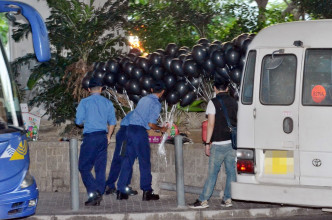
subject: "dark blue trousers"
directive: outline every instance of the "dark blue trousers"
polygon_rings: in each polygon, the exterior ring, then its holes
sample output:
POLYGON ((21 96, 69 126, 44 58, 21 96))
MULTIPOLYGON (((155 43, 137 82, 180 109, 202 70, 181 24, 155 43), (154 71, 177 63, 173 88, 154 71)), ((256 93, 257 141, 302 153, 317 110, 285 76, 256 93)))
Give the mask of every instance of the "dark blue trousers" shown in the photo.
MULTIPOLYGON (((126 139, 126 136, 127 126, 121 126, 116 135, 116 144, 114 152, 110 170, 108 178, 106 182, 106 186, 109 186, 109 188, 114 189, 115 187, 115 183, 117 180, 119 176, 123 159, 124 159, 124 154, 122 157, 121 154, 121 149, 123 141, 127 140, 126 139)), ((129 185, 132 177, 132 168, 131 171, 129 175, 128 181, 126 185, 129 185)))
POLYGON ((125 157, 122 163, 119 179, 117 183, 118 189, 123 193, 125 193, 125 188, 127 184, 128 180, 130 176, 130 172, 132 172, 132 168, 136 158, 138 157, 140 173, 140 188, 144 191, 152 190, 151 186, 152 178, 151 172, 150 151, 150 147, 148 138, 148 134, 146 130, 143 126, 129 125, 127 128, 127 148, 125 157))
POLYGON ((105 177, 107 158, 107 139, 106 132, 105 131, 101 132, 95 132, 84 134, 83 142, 81 146, 79 160, 79 170, 81 174, 82 180, 86 188, 88 193, 94 192, 98 190, 102 194, 104 193, 105 185, 105 177), (95 173, 95 178, 92 174, 91 171, 94 166, 95 173))

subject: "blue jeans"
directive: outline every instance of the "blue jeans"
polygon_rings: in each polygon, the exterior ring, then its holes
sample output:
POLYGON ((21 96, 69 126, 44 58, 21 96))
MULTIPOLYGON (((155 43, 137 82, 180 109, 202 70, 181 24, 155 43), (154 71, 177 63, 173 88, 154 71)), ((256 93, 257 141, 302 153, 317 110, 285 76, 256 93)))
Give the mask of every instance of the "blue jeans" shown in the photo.
POLYGON ((217 179, 220 168, 223 162, 225 163, 226 181, 224 192, 224 196, 223 200, 225 201, 231 197, 231 182, 235 182, 236 180, 235 162, 236 152, 232 147, 231 142, 230 144, 220 145, 212 145, 210 151, 209 165, 208 172, 208 176, 205 183, 203 191, 199 197, 199 201, 204 201, 208 200, 211 196, 213 192, 217 179))
MULTIPOLYGON (((121 168, 121 165, 124 158, 124 156, 120 155, 123 142, 126 138, 126 134, 127 126, 121 126, 119 130, 116 135, 116 144, 114 152, 110 170, 108 178, 106 182, 106 186, 109 186, 110 189, 114 189, 115 187, 115 183, 117 180, 119 176, 121 168)), ((131 169, 129 176, 127 184, 128 185, 130 184, 132 176, 132 171, 131 169)))
POLYGON ((101 132, 96 132, 85 134, 83 140, 80 151, 79 160, 79 170, 81 174, 82 180, 87 190, 88 194, 92 192, 98 191, 102 194, 104 193, 105 185, 105 177, 107 158, 107 139, 106 132, 105 131, 101 132), (95 177, 92 175, 91 171, 94 167, 95 173, 95 177))
POLYGON ((146 130, 143 126, 133 125, 129 125, 127 128, 127 144, 126 153, 122 163, 120 174, 117 184, 119 192, 126 193, 125 188, 127 185, 128 181, 131 176, 132 168, 136 158, 138 158, 140 174, 140 187, 143 191, 147 191, 152 190, 151 186, 152 178, 151 172, 150 151, 150 146, 148 138, 148 134, 146 130))

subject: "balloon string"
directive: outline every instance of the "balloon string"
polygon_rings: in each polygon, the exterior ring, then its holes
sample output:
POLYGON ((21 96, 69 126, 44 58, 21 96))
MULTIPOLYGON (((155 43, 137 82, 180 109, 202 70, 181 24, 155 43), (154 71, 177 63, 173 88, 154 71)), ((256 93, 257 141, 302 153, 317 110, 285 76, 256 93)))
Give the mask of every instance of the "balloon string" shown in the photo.
POLYGON ((126 113, 123 108, 121 103, 119 101, 116 95, 116 93, 114 89, 110 88, 106 88, 106 92, 107 91, 109 96, 108 99, 114 98, 113 99, 117 104, 120 108, 122 112, 124 115, 125 117, 126 115, 126 113))

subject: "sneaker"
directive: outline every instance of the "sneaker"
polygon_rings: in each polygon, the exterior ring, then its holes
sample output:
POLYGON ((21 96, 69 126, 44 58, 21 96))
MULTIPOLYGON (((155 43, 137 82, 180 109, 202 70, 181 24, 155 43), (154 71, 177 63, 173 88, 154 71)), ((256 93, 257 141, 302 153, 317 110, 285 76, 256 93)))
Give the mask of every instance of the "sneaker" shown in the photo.
POLYGON ((208 202, 209 201, 202 201, 202 202, 197 199, 194 203, 190 204, 189 203, 189 208, 196 209, 200 209, 207 208, 209 207, 208 202))
POLYGON ((230 199, 225 200, 227 201, 222 200, 221 205, 223 207, 232 207, 232 200, 230 199))

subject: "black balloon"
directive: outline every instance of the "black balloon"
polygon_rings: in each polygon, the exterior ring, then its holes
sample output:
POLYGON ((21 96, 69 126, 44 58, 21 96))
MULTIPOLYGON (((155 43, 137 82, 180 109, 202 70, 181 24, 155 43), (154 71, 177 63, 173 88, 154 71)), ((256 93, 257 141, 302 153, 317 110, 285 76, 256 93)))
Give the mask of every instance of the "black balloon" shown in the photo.
POLYGON ((138 103, 141 97, 138 95, 133 94, 129 94, 128 96, 130 100, 134 102, 136 105, 138 103))
POLYGON ((207 52, 204 46, 200 45, 195 45, 192 50, 192 54, 193 58, 197 63, 202 64, 203 64, 203 63, 207 56, 207 52))
POLYGON ((176 78, 172 75, 166 75, 165 77, 164 75, 163 81, 165 85, 168 90, 172 88, 175 84, 176 82, 176 78))
POLYGON ((105 65, 106 69, 107 72, 116 73, 118 73, 119 69, 119 63, 115 60, 108 60, 105 65))
POLYGON ((189 77, 198 77, 199 73, 197 66, 197 63, 193 60, 186 60, 183 64, 183 70, 185 74, 189 77))
POLYGON ((222 42, 218 40, 215 40, 211 43, 213 44, 217 44, 221 45, 222 43, 222 42))
POLYGON ((91 77, 92 77, 94 72, 90 71, 86 73, 84 77, 88 76, 91 77))
POLYGON ((157 49, 156 52, 160 54, 165 54, 165 50, 160 48, 161 49, 157 49))
POLYGON ((193 89, 197 89, 202 81, 202 79, 200 77, 196 78, 193 77, 189 78, 189 79, 191 87, 193 87, 193 89))
POLYGON ((183 76, 184 75, 182 65, 183 63, 180 59, 176 58, 174 59, 172 59, 171 64, 171 72, 176 75, 181 76, 183 76))
POLYGON ((197 43, 198 44, 208 44, 211 42, 209 40, 205 38, 202 38, 198 40, 197 43))
POLYGON ((167 55, 171 57, 175 57, 176 54, 178 50, 178 46, 174 43, 169 43, 166 47, 165 51, 167 55))
POLYGON ((190 49, 190 48, 186 46, 182 46, 181 48, 180 46, 180 50, 185 49, 183 50, 189 51, 190 49))
POLYGON ((151 76, 156 80, 161 80, 163 78, 165 70, 164 72, 164 70, 161 66, 157 65, 152 65, 154 66, 151 66, 149 71, 151 76))
POLYGON ((141 51, 140 49, 136 48, 132 48, 129 52, 129 54, 132 54, 136 56, 136 57, 140 56, 142 52, 141 51))
POLYGON ((150 65, 161 65, 162 59, 162 58, 161 54, 160 54, 156 52, 155 52, 151 54, 148 60, 150 65))
POLYGON ((239 84, 241 82, 242 70, 239 68, 233 68, 235 69, 231 70, 230 75, 231 78, 234 83, 239 84))
POLYGON ((151 76, 143 76, 140 80, 140 86, 141 88, 146 90, 150 92, 152 87, 153 87, 154 83, 154 81, 151 76))
POLYGON ((90 83, 91 76, 85 76, 82 81, 82 87, 87 90, 88 90, 89 86, 89 81, 90 83))
POLYGON ((233 49, 234 47, 234 45, 230 42, 226 42, 222 44, 222 48, 225 54, 229 49, 233 49))
POLYGON ((218 75, 228 80, 230 79, 230 74, 229 76, 230 71, 228 67, 225 66, 224 68, 215 68, 216 72, 215 76, 216 75, 218 75))
POLYGON ((128 75, 130 76, 131 74, 132 69, 133 71, 134 65, 132 62, 126 62, 128 63, 124 64, 124 72, 128 75))
POLYGON ((186 54, 182 54, 177 57, 183 62, 186 60, 186 54))
POLYGON ((231 48, 233 49, 230 49, 225 53, 226 63, 230 65, 237 65, 240 59, 240 55, 241 55, 239 50, 235 48, 231 48))
POLYGON ((125 67, 126 63, 130 62, 130 59, 126 57, 125 57, 121 59, 119 63, 123 69, 125 67))
POLYGON ((209 47, 209 56, 211 57, 213 53, 214 52, 220 50, 222 50, 222 46, 218 44, 211 44, 209 47))
POLYGON ((207 73, 212 74, 214 71, 214 64, 213 64, 211 59, 206 59, 202 65, 204 69, 207 73))
POLYGON ((176 54, 175 56, 178 57, 183 54, 187 54, 188 52, 188 50, 184 49, 179 49, 176 54))
POLYGON ((245 39, 247 39, 248 34, 243 34, 239 35, 238 37, 236 37, 234 42, 235 46, 240 47, 241 47, 242 44, 245 39))
POLYGON ((123 88, 125 88, 121 85, 117 83, 115 86, 117 93, 122 94, 123 94, 123 88))
POLYGON ((104 71, 99 70, 95 70, 93 74, 93 77, 98 80, 101 81, 103 80, 105 73, 104 71))
POLYGON ((182 99, 180 103, 181 106, 183 107, 187 106, 191 104, 195 101, 196 97, 196 95, 194 91, 191 91, 187 93, 182 99))
POLYGON ((95 64, 94 69, 97 70, 102 71, 106 71, 105 62, 99 62, 95 64))
POLYGON ((116 82, 116 75, 113 73, 109 72, 105 74, 103 81, 105 85, 110 86, 114 86, 116 82))
POLYGON ((241 45, 241 51, 242 53, 246 53, 248 49, 248 47, 252 40, 250 39, 245 39, 241 45))
POLYGON ((166 100, 168 104, 173 105, 177 103, 178 101, 179 103, 179 99, 180 97, 177 91, 172 91, 168 92, 168 93, 166 97, 166 100))
POLYGON ((141 95, 142 97, 147 95, 151 93, 144 89, 141 89, 141 95))
POLYGON ((138 95, 140 95, 140 92, 141 90, 139 86, 139 82, 137 80, 133 79, 132 79, 128 81, 126 85, 126 89, 128 90, 128 93, 138 95))
POLYGON ((218 51, 214 51, 211 57, 211 59, 213 63, 216 67, 222 68, 224 67, 226 63, 225 56, 224 52, 220 50, 216 50, 218 51))
POLYGON ((131 77, 138 80, 143 76, 144 71, 140 68, 135 66, 132 70, 131 73, 131 77))
POLYGON ((246 54, 243 54, 240 58, 239 65, 241 69, 244 67, 246 59, 246 54))
POLYGON ((117 80, 117 81, 121 86, 125 86, 128 80, 128 77, 124 74, 119 74, 117 80))
POLYGON ((178 81, 175 86, 175 92, 176 90, 179 94, 180 98, 187 94, 188 90, 189 92, 189 87, 187 83, 184 81, 178 81))
POLYGON ((164 56, 162 61, 163 65, 163 67, 164 67, 166 71, 171 72, 171 65, 172 57, 166 56, 164 56))
POLYGON ((184 60, 190 60, 188 59, 194 60, 194 59, 191 53, 187 53, 189 54, 186 54, 186 59, 184 60))
POLYGON ((144 57, 140 57, 138 62, 138 66, 143 69, 145 73, 148 73, 149 69, 150 65, 149 67, 148 59, 144 57))

